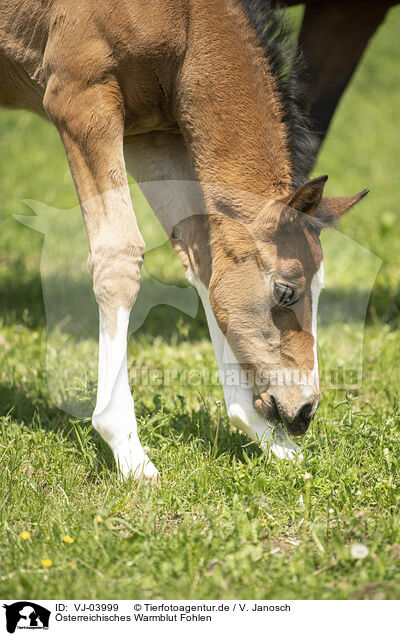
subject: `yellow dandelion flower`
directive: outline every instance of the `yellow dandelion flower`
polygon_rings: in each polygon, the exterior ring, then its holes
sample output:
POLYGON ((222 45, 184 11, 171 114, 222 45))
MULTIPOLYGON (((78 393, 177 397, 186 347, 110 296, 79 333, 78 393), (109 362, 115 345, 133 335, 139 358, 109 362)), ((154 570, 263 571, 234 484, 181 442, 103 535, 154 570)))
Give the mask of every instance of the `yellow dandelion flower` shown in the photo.
POLYGON ((23 531, 20 533, 20 537, 24 540, 28 540, 31 536, 31 533, 28 531, 23 531))
POLYGON ((95 519, 94 517, 94 522, 98 523, 102 523, 103 521, 102 517, 100 515, 96 515, 95 519))
POLYGON ((49 559, 42 559, 41 562, 42 566, 46 568, 50 568, 53 564, 53 562, 49 559))
POLYGON ((66 543, 72 544, 73 542, 74 544, 74 539, 71 537, 67 535, 65 535, 62 540, 66 543))

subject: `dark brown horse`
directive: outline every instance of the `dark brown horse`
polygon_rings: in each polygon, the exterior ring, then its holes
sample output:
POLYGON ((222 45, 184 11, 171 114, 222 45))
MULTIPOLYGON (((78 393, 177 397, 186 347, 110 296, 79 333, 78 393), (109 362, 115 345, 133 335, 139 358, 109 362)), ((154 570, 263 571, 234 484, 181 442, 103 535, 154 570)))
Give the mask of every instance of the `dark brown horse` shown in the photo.
MULTIPOLYGON (((388 11, 393 5, 398 4, 398 0, 307 0, 301 4, 306 4, 299 41, 309 66, 309 75, 306 104, 317 139, 316 152, 323 141, 338 103, 350 80, 371 38, 383 21, 388 11)), ((287 6, 300 4, 299 0, 282 0, 281 4, 287 6)))

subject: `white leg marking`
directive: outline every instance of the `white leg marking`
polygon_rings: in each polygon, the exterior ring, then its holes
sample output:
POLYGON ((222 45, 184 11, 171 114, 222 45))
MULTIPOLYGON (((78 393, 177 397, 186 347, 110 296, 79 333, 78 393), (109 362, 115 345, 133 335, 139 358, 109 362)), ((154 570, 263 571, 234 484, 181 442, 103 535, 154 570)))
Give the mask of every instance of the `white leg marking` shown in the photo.
POLYGON ((312 333, 314 341, 313 343, 314 359, 313 377, 316 387, 319 388, 319 375, 318 362, 317 339, 317 316, 318 304, 320 293, 324 286, 324 269, 323 262, 322 260, 319 268, 312 278, 311 286, 312 306, 312 333))
POLYGON ((127 366, 127 335, 130 312, 120 307, 118 314, 118 324, 115 336, 111 338, 104 325, 102 314, 100 310, 99 359, 97 404, 93 415, 93 425, 112 449, 119 473, 126 477, 132 475, 137 478, 141 476, 147 479, 157 476, 157 470, 144 452, 138 437, 133 397, 130 390, 127 366))
POLYGON ((230 384, 226 381, 227 373, 234 371, 240 376, 240 366, 225 337, 219 328, 210 304, 208 290, 190 270, 186 274, 187 278, 196 288, 200 296, 206 313, 210 334, 219 368, 222 376, 221 378, 227 411, 230 422, 254 440, 261 440, 261 445, 266 452, 270 449, 281 459, 293 459, 297 452, 299 447, 288 438, 283 428, 278 425, 270 423, 257 412, 253 405, 253 390, 251 386, 243 383, 230 384))

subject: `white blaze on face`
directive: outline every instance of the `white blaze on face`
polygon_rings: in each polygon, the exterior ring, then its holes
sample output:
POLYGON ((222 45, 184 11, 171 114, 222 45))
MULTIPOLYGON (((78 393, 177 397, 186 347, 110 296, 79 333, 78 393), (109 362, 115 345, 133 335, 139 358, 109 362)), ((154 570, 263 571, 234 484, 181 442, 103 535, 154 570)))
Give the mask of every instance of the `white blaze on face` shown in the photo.
POLYGON ((211 307, 208 290, 192 271, 188 270, 186 274, 187 279, 196 287, 204 307, 215 354, 221 375, 221 379, 227 411, 230 422, 247 434, 254 440, 262 440, 262 446, 264 450, 270 449, 280 458, 293 459, 299 447, 287 438, 285 431, 278 425, 270 423, 257 412, 253 405, 253 388, 248 384, 244 383, 240 377, 240 366, 225 337, 219 327, 211 307), (227 377, 239 378, 240 382, 230 382, 227 377))
POLYGON ((117 329, 112 337, 105 328, 101 310, 100 315, 98 386, 96 407, 93 416, 93 425, 112 449, 120 474, 126 477, 130 475, 151 479, 157 475, 157 471, 145 453, 142 447, 138 437, 133 397, 130 390, 127 366, 127 336, 129 320, 129 311, 121 307, 118 312, 117 329))
POLYGON ((321 265, 314 275, 311 284, 312 318, 312 328, 313 342, 314 360, 313 377, 317 388, 319 388, 318 352, 317 349, 317 318, 318 304, 320 293, 324 286, 324 270, 323 261, 321 261, 321 265))

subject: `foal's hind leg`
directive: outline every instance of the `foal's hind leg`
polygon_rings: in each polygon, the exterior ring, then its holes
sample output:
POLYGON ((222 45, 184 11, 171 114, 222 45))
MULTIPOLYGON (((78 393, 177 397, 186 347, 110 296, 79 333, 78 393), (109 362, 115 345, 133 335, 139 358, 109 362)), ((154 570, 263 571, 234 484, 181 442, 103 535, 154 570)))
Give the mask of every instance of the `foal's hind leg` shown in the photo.
POLYGON ((100 310, 100 343, 97 405, 93 417, 93 425, 111 447, 120 472, 125 476, 131 475, 151 478, 157 475, 157 471, 144 452, 138 437, 133 398, 129 386, 126 349, 129 315, 138 293, 140 282, 140 272, 144 250, 144 243, 137 225, 130 198, 123 156, 123 122, 122 101, 116 83, 90 85, 67 81, 54 74, 49 83, 45 98, 45 107, 58 129, 64 144, 80 200, 89 239, 89 265, 93 275, 93 288, 100 310))

